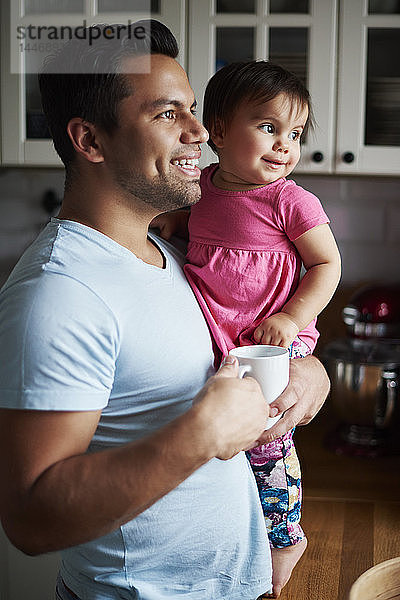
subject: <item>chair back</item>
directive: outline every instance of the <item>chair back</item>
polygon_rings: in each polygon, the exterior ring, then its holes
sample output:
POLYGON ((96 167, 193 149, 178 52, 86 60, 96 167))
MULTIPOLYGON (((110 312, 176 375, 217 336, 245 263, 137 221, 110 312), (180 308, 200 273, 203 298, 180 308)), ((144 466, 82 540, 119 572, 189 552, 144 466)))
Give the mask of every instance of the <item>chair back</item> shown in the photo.
POLYGON ((352 586, 350 591, 349 600, 400 600, 400 556, 378 564, 361 574, 352 586))

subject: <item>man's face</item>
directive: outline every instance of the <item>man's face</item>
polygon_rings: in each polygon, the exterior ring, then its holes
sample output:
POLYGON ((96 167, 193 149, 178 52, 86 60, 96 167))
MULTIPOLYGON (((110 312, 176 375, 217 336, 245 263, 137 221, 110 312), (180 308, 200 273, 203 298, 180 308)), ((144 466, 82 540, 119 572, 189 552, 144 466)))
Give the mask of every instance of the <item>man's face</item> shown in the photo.
MULTIPOLYGON (((123 192, 128 200, 133 196, 160 212, 171 210, 196 203, 200 197, 200 188, 199 183, 200 171, 197 164, 201 154, 200 144, 208 140, 208 133, 194 116, 195 106, 194 96, 185 72, 175 60, 163 55, 151 55, 151 72, 147 74, 127 74, 134 93, 121 101, 118 113, 119 128, 107 137, 104 152, 105 163, 110 170, 116 186, 123 192)), ((129 58, 131 67, 148 57, 129 58)))

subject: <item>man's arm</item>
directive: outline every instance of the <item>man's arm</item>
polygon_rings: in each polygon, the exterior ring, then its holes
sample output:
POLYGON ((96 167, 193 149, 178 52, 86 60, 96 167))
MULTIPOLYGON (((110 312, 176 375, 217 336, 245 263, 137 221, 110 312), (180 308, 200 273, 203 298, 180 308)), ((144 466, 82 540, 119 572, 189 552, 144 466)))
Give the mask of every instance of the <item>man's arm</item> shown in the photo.
POLYGON ((275 417, 278 413, 283 415, 281 419, 258 439, 256 445, 270 442, 281 436, 297 425, 304 425, 310 422, 318 412, 324 403, 330 388, 330 382, 325 369, 319 360, 314 356, 303 357, 290 360, 290 383, 280 397, 270 405, 270 415, 275 417))
POLYGON ((261 433, 269 412, 258 384, 251 378, 237 379, 237 362, 222 367, 216 376, 211 378, 200 392, 192 409, 157 432, 143 439, 124 446, 94 453, 85 454, 99 421, 101 411, 67 412, 0 410, 0 514, 5 531, 13 543, 24 552, 33 555, 57 550, 85 542, 108 533, 136 516, 178 485, 202 465, 212 458, 228 459, 243 449, 247 449, 261 433))

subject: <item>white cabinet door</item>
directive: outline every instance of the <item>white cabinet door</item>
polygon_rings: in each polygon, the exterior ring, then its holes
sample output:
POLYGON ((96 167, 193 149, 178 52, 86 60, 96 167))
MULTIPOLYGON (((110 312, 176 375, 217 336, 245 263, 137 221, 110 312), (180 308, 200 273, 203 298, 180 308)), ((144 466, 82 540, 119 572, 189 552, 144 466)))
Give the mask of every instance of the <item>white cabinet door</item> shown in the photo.
MULTIPOLYGON (((224 62, 253 59, 269 59, 295 72, 304 79, 311 93, 317 127, 314 133, 310 133, 303 147, 302 159, 296 170, 311 172, 332 172, 333 164, 335 135, 336 81, 336 42, 337 4, 334 0, 204 0, 189 0, 189 32, 188 36, 189 54, 189 78, 198 100, 200 117, 202 109, 202 99, 207 81, 224 62)), ((215 161, 215 156, 209 148, 203 150, 202 165, 215 161)))
POLYGON ((28 71, 29 61, 35 61, 39 46, 44 49, 47 43, 45 27, 76 27, 99 23, 119 23, 124 24, 147 16, 137 12, 133 13, 131 7, 144 9, 151 7, 152 17, 165 23, 174 33, 180 46, 179 62, 185 67, 186 0, 19 0, 3 0, 1 8, 1 160, 3 165, 62 166, 49 138, 45 121, 41 111, 39 90, 36 75, 26 75, 20 74, 28 71), (30 26, 36 39, 30 39, 27 35, 30 26), (25 36, 22 40, 19 27, 23 27, 25 36), (43 28, 39 35, 39 27, 43 28))
POLYGON ((337 135, 336 173, 391 174, 400 175, 400 3, 387 0, 341 0, 340 21, 337 135))

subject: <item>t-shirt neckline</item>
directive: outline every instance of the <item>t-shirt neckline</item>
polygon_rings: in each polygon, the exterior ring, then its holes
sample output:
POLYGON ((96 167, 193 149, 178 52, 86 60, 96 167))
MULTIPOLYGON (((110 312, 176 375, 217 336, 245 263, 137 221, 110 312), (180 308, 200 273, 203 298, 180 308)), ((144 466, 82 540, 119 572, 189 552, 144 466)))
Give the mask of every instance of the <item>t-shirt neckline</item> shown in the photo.
POLYGON ((77 221, 66 219, 60 219, 56 217, 51 217, 50 223, 71 231, 77 231, 81 233, 85 233, 88 237, 94 239, 98 242, 100 241, 102 245, 119 254, 143 265, 151 269, 155 269, 163 273, 171 273, 171 268, 170 261, 163 247, 158 242, 155 235, 149 232, 148 233, 147 237, 160 253, 162 257, 164 266, 160 267, 146 262, 137 256, 130 250, 109 236, 94 228, 77 221))

